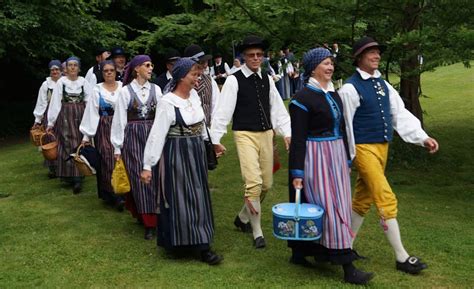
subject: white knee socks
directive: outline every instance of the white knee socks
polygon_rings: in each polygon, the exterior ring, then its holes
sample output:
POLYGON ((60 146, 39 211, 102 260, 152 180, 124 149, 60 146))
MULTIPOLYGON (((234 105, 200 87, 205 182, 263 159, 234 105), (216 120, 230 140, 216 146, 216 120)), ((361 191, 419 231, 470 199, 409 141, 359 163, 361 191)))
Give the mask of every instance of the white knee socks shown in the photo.
POLYGON ((388 240, 392 247, 394 251, 396 256, 396 260, 399 262, 405 262, 409 256, 405 249, 404 248, 401 239, 399 227, 397 220, 395 218, 391 218, 393 219, 385 220, 385 224, 384 231, 388 240))
POLYGON ((249 218, 249 216, 247 212, 247 206, 244 204, 241 210, 238 215, 241 221, 242 222, 246 224, 250 221, 249 218))
POLYGON ((351 221, 351 228, 354 234, 355 234, 352 240, 351 247, 352 247, 354 241, 361 226, 364 220, 364 217, 360 216, 360 215, 353 211, 352 210, 351 221))
POLYGON ((253 207, 258 214, 252 214, 250 209, 245 205, 245 206, 247 210, 247 215, 249 216, 253 234, 253 238, 255 239, 261 236, 263 236, 263 232, 262 232, 260 220, 261 220, 261 210, 260 201, 258 200, 256 201, 250 201, 253 207))

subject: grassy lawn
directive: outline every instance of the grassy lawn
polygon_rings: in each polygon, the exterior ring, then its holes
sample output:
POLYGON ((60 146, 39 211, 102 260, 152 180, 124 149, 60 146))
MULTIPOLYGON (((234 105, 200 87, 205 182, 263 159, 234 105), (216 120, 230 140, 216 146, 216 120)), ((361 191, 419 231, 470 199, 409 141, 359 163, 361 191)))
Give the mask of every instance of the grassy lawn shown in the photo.
MULTIPOLYGON (((253 248, 251 235, 241 233, 231 224, 242 203, 242 185, 235 148, 230 133, 224 141, 229 153, 220 162, 218 169, 210 173, 216 230, 214 249, 226 258, 221 266, 213 267, 192 259, 170 259, 151 241, 143 240, 143 229, 137 225, 127 212, 119 213, 103 205, 95 193, 95 178, 87 177, 83 193, 74 195, 57 180, 46 179, 47 170, 42 167, 42 157, 27 140, 0 144, 0 288, 196 288, 292 288, 347 288, 354 287, 341 282, 342 270, 338 267, 320 263, 314 268, 303 268, 289 264, 290 251, 285 242, 275 239, 271 232, 271 205, 287 200, 287 156, 280 141, 280 149, 283 168, 275 174, 274 187, 263 205, 263 228, 267 241, 267 249, 257 251, 253 248)), ((361 230, 355 245, 356 249, 371 259, 356 262, 357 267, 377 273, 369 287, 378 288, 474 288, 474 208, 473 203, 474 181, 474 155, 471 150, 474 139, 474 71, 455 64, 423 75, 423 90, 429 97, 421 100, 426 113, 425 122, 427 131, 439 141, 441 148, 438 154, 430 156, 422 149, 395 143, 396 150, 388 174, 399 201, 399 220, 403 241, 409 253, 422 257, 430 268, 418 276, 412 276, 396 271, 394 256, 372 210, 361 230)))

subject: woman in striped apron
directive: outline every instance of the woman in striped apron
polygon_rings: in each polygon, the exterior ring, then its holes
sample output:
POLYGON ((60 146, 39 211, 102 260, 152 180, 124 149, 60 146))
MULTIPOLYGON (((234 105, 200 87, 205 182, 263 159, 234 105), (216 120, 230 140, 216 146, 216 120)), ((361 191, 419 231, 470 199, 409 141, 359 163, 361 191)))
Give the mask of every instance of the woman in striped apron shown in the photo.
POLYGON ((122 196, 116 196, 113 192, 111 184, 111 177, 115 162, 114 157, 114 151, 110 139, 111 127, 115 104, 118 98, 118 93, 122 86, 121 82, 115 80, 116 74, 115 65, 112 60, 107 60, 100 63, 99 67, 105 81, 95 85, 93 95, 87 104, 81 124, 80 129, 83 135, 82 143, 85 145, 90 143, 91 138, 94 138, 95 145, 100 155, 100 166, 97 170, 96 174, 97 178, 98 196, 108 204, 116 207, 119 211, 123 211, 124 199, 122 196))
POLYGON ((302 201, 319 205, 324 209, 325 213, 323 217, 323 234, 319 242, 290 241, 288 246, 292 248, 292 255, 290 262, 303 265, 309 265, 304 256, 312 255, 319 261, 328 261, 333 264, 342 265, 344 272, 344 280, 349 283, 358 284, 365 284, 373 277, 373 273, 366 273, 355 268, 352 262, 356 256, 351 249, 351 243, 353 236, 351 229, 351 202, 350 171, 342 103, 332 84, 331 80, 334 70, 334 64, 331 53, 326 48, 316 48, 307 52, 303 57, 304 75, 306 84, 291 101, 289 106, 292 129, 292 139, 289 158, 290 178, 293 182, 290 186, 290 200, 294 201, 294 190, 303 188, 302 201))
POLYGON ((150 240, 153 238, 153 232, 157 225, 156 184, 146 184, 140 181, 140 175, 143 165, 143 153, 148 135, 152 126, 158 100, 162 95, 160 87, 154 84, 149 82, 153 69, 153 65, 148 55, 136 55, 127 66, 123 82, 123 86, 119 94, 112 123, 111 136, 111 141, 114 148, 115 159, 118 160, 122 157, 130 180, 131 190, 127 197, 125 206, 139 222, 144 224, 145 230, 145 239, 150 240))
POLYGON ((173 79, 166 87, 171 91, 165 94, 159 104, 155 120, 145 148, 142 180, 147 183, 152 182, 152 167, 158 163, 159 181, 158 194, 160 214, 158 230, 158 245, 164 247, 170 254, 188 250, 199 253, 202 261, 212 265, 220 263, 223 258, 210 250, 210 245, 213 239, 214 231, 213 216, 209 190, 206 151, 204 146, 203 137, 207 137, 206 127, 204 122, 205 116, 200 99, 193 87, 198 80, 200 71, 195 61, 188 58, 180 58, 175 64, 172 71, 173 79))
POLYGON ((82 77, 78 75, 80 70, 80 62, 79 58, 72 56, 66 60, 67 75, 59 79, 55 88, 54 88, 48 111, 48 131, 52 131, 54 126, 58 143, 58 161, 57 176, 68 182, 73 184, 73 193, 76 194, 80 192, 82 187, 82 176, 69 155, 75 153, 78 146, 80 145, 82 137, 79 128, 83 115, 86 103, 92 94, 92 89, 88 82, 82 77))
MULTIPOLYGON (((53 90, 57 82, 61 76, 61 62, 58 60, 51 60, 48 65, 50 71, 50 75, 42 84, 39 90, 36 105, 33 113, 35 117, 35 121, 33 127, 41 125, 46 129, 47 127, 47 113, 50 101, 52 96, 53 90)), ((56 178, 56 161, 45 160, 44 163, 49 169, 48 178, 56 178)))

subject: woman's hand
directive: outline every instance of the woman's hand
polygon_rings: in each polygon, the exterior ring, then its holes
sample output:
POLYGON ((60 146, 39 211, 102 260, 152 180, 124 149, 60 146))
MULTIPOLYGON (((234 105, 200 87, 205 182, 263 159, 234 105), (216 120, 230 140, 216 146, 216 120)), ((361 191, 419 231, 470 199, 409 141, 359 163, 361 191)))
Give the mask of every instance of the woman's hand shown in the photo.
POLYGON ((294 188, 296 189, 294 190, 302 189, 303 187, 303 179, 301 178, 294 178, 292 183, 294 188))
POLYGON ((289 151, 291 143, 291 137, 285 137, 284 140, 286 150, 289 151))
POLYGON ((116 154, 114 155, 115 161, 119 161, 121 158, 121 154, 116 154))
POLYGON ((152 174, 151 171, 146 170, 142 170, 140 177, 142 182, 146 183, 144 184, 149 184, 151 181, 152 174))
POLYGON ((438 143, 435 139, 431 138, 429 138, 425 140, 423 144, 424 144, 424 148, 425 147, 428 149, 429 153, 433 154, 437 152, 439 148, 439 144, 438 143))
POLYGON ((220 144, 214 144, 214 150, 216 154, 216 155, 218 158, 225 154, 226 149, 224 145, 220 144))

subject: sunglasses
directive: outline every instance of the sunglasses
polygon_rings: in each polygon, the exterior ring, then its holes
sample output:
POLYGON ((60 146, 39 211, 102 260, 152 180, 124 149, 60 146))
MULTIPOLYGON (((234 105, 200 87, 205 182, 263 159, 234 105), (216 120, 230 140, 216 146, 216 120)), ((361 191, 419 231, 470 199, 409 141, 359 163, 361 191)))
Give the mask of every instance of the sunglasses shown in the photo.
POLYGON ((264 54, 262 53, 264 52, 259 52, 255 53, 247 53, 246 56, 250 58, 262 58, 264 54))
POLYGON ((154 65, 151 63, 143 63, 142 66, 145 66, 147 68, 154 68, 154 65))

